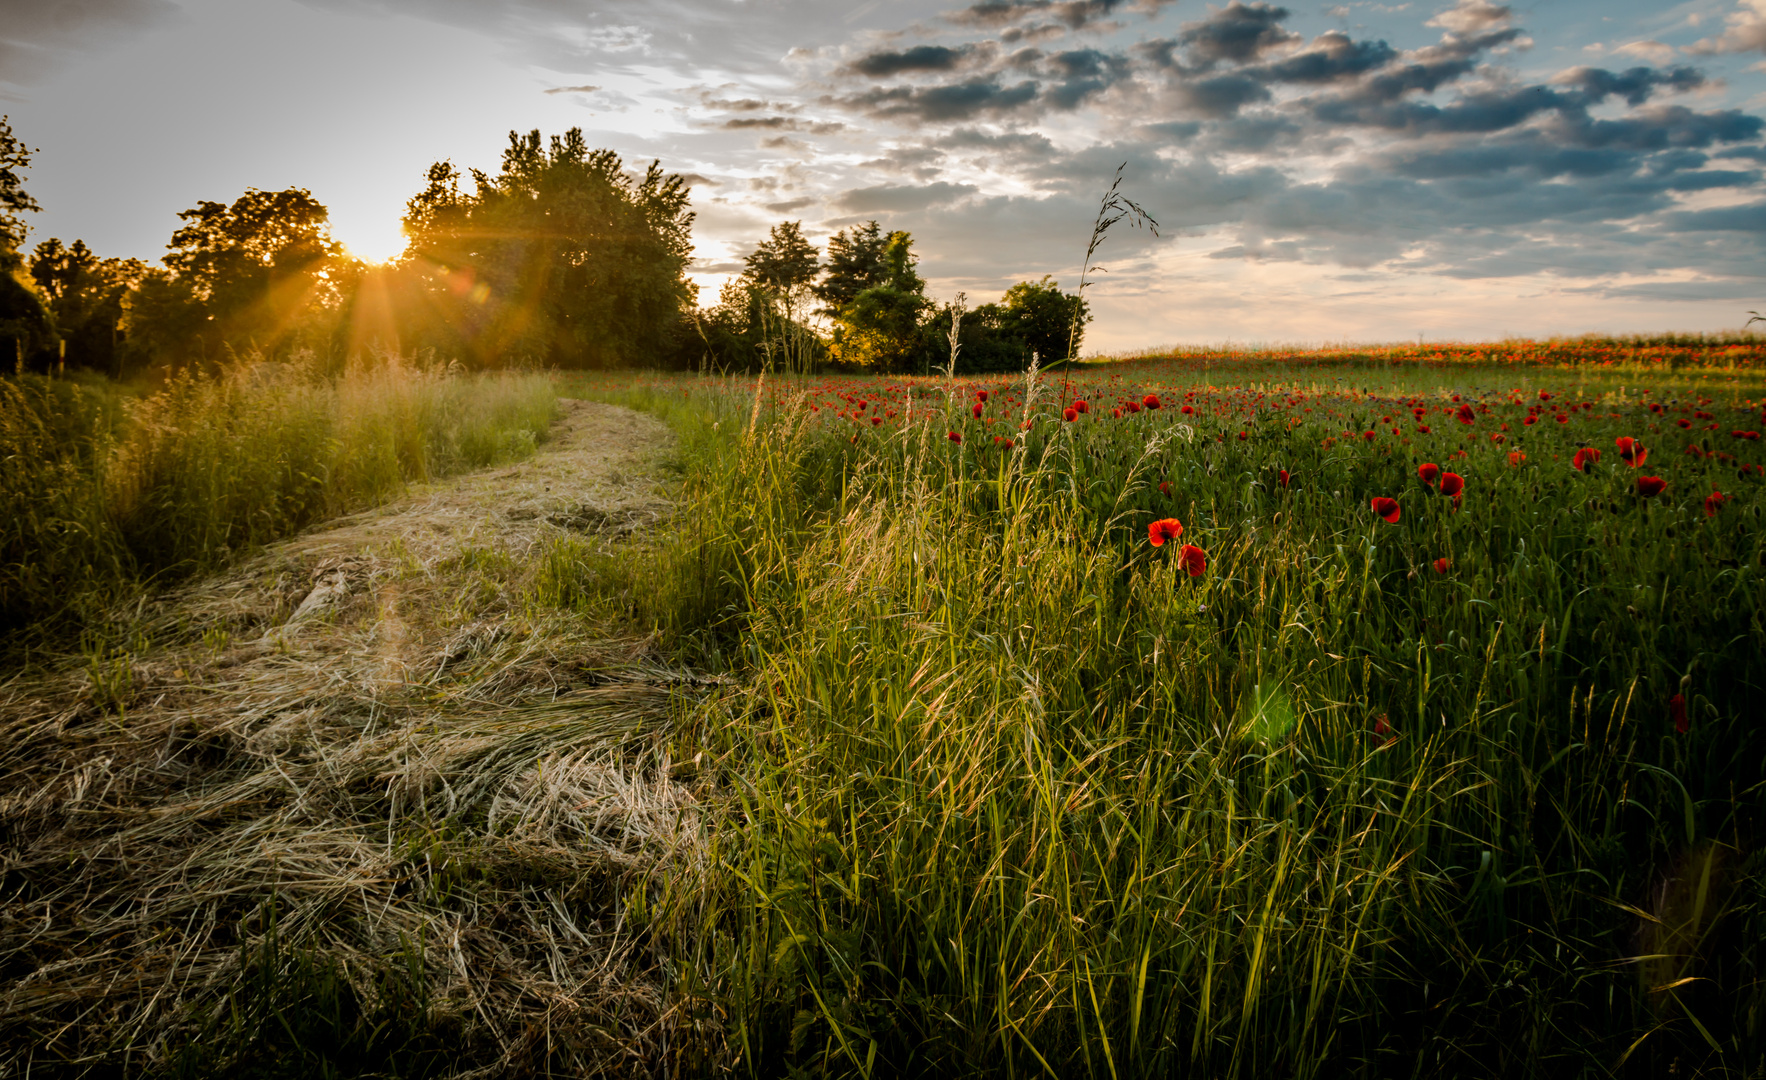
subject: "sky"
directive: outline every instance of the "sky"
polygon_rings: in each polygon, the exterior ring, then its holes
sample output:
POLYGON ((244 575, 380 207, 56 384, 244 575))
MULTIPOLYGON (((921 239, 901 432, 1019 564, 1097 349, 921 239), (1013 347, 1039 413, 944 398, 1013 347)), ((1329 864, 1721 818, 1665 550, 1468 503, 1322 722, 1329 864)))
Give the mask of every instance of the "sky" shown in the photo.
POLYGON ((797 219, 812 242, 868 219, 912 233, 930 295, 989 302, 1015 281, 1051 275, 1069 292, 1078 286, 1094 216, 1120 165, 1122 191, 1158 221, 1157 235, 1119 223, 1098 248, 1087 350, 1123 351, 1180 344, 1438 340, 1739 328, 1766 296, 1766 0, 1576 0, 1206 4, 1192 0, 0 0, 0 110, 35 154, 27 188, 42 205, 29 241, 82 239, 99 254, 158 259, 184 208, 258 189, 306 188, 330 209, 333 233, 361 257, 384 260, 400 250, 399 216, 434 161, 495 172, 510 131, 559 134, 573 126, 639 171, 653 159, 692 182, 696 280, 706 305, 776 221, 797 219))

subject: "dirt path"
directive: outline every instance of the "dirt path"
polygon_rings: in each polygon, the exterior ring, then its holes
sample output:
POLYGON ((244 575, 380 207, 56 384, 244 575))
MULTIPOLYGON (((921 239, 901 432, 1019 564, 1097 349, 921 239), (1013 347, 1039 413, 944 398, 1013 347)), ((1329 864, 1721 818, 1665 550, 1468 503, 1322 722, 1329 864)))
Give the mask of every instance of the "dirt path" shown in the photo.
POLYGON ((314 529, 143 610, 130 643, 0 687, 0 1077, 87 1064, 100 1074, 151 1072, 176 1058, 218 1069, 234 1051, 301 1063, 285 1021, 320 1046, 331 1015, 364 1016, 383 1033, 350 1054, 419 1054, 426 1046, 483 1075, 585 1070, 648 1073, 672 1031, 654 965, 621 904, 642 882, 690 878, 701 859, 699 793, 667 757, 665 732, 682 695, 702 693, 707 681, 663 666, 643 641, 535 600, 544 574, 643 543, 668 510, 658 470, 673 436, 655 419, 611 406, 569 400, 549 442, 528 462, 416 487, 403 500, 314 529))

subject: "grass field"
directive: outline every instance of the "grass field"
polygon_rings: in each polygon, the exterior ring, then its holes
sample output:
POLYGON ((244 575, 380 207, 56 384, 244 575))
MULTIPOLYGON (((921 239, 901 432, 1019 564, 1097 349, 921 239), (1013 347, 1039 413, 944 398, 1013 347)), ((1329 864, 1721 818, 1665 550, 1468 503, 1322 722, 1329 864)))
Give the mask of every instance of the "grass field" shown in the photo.
POLYGON ((1674 359, 1589 348, 1583 363, 1568 349, 1363 350, 1321 355, 1196 353, 1017 379, 599 382, 598 393, 670 416, 693 448, 686 501, 643 616, 668 629, 681 653, 741 671, 747 688, 702 710, 674 753, 719 761, 729 773, 711 894, 656 895, 653 918, 676 950, 680 997, 719 1022, 739 1072, 859 1075, 1760 1075, 1766 1068, 1766 860, 1758 850, 1766 751, 1761 725, 1763 374, 1752 351, 1693 350, 1674 359), (1182 523, 1170 543, 1149 540, 1158 521, 1182 523))
POLYGON ((1762 732, 1766 358, 1751 337, 1484 345, 1191 350, 1010 377, 702 377, 632 374, 474 379, 392 365, 325 380, 297 369, 249 369, 139 395, 53 381, 4 381, 4 600, 29 630, 28 668, 0 688, 0 1030, 45 1049, 0 1048, 37 1074, 438 1076, 460 1071, 786 1076, 1766 1076, 1766 732, 1762 732), (578 401, 525 472, 487 473, 245 558, 280 536, 395 495, 408 480, 530 455, 563 397, 621 403, 666 421, 675 438, 653 475, 634 473, 658 425, 578 401), (662 482, 675 498, 665 525, 648 492, 662 482))

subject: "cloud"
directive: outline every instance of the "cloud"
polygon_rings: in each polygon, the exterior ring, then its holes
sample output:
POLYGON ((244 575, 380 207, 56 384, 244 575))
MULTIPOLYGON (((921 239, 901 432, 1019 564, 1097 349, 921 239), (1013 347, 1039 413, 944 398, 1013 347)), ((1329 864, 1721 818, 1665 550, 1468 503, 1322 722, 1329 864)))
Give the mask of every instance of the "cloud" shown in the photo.
POLYGON ((832 104, 859 111, 876 118, 934 121, 965 120, 1019 110, 1037 98, 1038 84, 1028 79, 1009 86, 990 78, 975 78, 956 83, 927 87, 900 86, 877 89, 830 100, 832 104))
POLYGON ((84 0, 78 4, 45 0, 8 0, 0 9, 0 82, 26 86, 42 81, 83 54, 101 51, 144 33, 172 26, 183 19, 183 13, 172 0, 84 0))
POLYGON ((1287 9, 1260 2, 1248 4, 1233 0, 1227 7, 1211 14, 1207 20, 1186 24, 1176 39, 1200 64, 1209 66, 1222 61, 1242 63, 1252 60, 1271 50, 1300 40, 1300 35, 1287 30, 1279 24, 1291 14, 1287 9))
POLYGON ((1687 47, 1686 52, 1695 55, 1708 55, 1757 51, 1766 52, 1766 0, 1741 0, 1737 10, 1726 16, 1724 32, 1719 36, 1701 40, 1687 47))
POLYGON ((598 85, 578 85, 550 88, 543 92, 548 95, 552 95, 572 93, 593 93, 601 89, 598 85))
POLYGON ((952 24, 963 27, 999 28, 1033 18, 1052 20, 1074 30, 1090 27, 1118 13, 1137 13, 1152 16, 1177 0, 979 0, 961 11, 945 13, 945 19, 952 24))
POLYGON ((775 116, 759 117, 732 117, 725 120, 718 126, 725 130, 760 130, 805 133, 816 135, 832 134, 846 129, 847 125, 839 122, 806 121, 795 117, 775 116))
POLYGON ((1425 25, 1443 28, 1452 34, 1462 36, 1485 34, 1497 28, 1507 26, 1513 12, 1508 6, 1491 3, 1486 0, 1458 0, 1453 7, 1428 20, 1425 25))
POLYGON ((1615 47, 1612 51, 1616 54, 1636 57, 1660 65, 1665 65, 1672 61, 1675 51, 1673 47, 1662 42, 1653 40, 1640 40, 1626 43, 1615 47))
POLYGON ((975 185, 938 182, 930 184, 913 186, 882 185, 846 191, 831 200, 831 205, 847 214, 859 214, 921 210, 955 201, 976 194, 979 189, 975 185))
POLYGON ((899 51, 888 50, 869 53, 847 64, 844 69, 849 73, 875 78, 883 78, 911 72, 943 72, 956 70, 980 53, 992 52, 983 45, 966 45, 955 48, 936 45, 920 45, 899 51))

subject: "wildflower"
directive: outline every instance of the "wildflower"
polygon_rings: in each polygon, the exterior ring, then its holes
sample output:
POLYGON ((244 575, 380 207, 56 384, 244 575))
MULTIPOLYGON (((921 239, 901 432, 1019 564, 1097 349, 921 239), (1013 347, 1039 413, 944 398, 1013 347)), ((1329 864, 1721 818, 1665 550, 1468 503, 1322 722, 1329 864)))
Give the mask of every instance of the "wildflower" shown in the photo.
POLYGON ((1585 473, 1591 472, 1593 467, 1600 460, 1601 451, 1591 447, 1583 447, 1575 453, 1572 463, 1574 468, 1585 473))
POLYGON ((1363 436, 1366 441, 1373 441, 1376 436, 1376 432, 1370 430, 1363 432, 1363 436))
POLYGON ((1437 574, 1445 575, 1451 566, 1451 562, 1448 558, 1442 557, 1434 560, 1432 565, 1434 570, 1437 574))
POLYGON ((1666 488, 1666 481, 1659 477, 1647 476, 1638 477, 1636 487, 1639 495, 1648 498, 1659 494, 1666 488))
POLYGON ((1160 493, 1166 496, 1170 496, 1171 492, 1171 485, 1169 481, 1161 481, 1158 486, 1160 493))
POLYGON ((1674 722, 1677 734, 1687 734, 1690 726, 1684 696, 1679 692, 1670 697, 1668 704, 1670 717, 1674 722))
POLYGON ((954 443, 962 443, 962 437, 960 433, 955 431, 948 432, 948 438, 954 443))
POLYGON ((1715 517, 1717 513, 1725 502, 1729 501, 1732 497, 1715 490, 1704 499, 1704 508, 1706 517, 1715 517))
POLYGON ((1203 550, 1193 545, 1186 544, 1181 549, 1178 556, 1178 562, 1190 577, 1200 577, 1206 570, 1206 555, 1203 550))
POLYGON ((988 391, 983 389, 977 391, 977 398, 979 402, 985 403, 988 399, 988 391))
POLYGON ((1149 524, 1149 541, 1154 546, 1160 546, 1169 540, 1174 540, 1182 535, 1183 525, 1175 518, 1157 519, 1149 524))
POLYGON ((870 419, 873 426, 879 426, 883 421, 882 417, 873 415, 870 419))
POLYGON ((1075 412, 1079 414, 1084 414, 1088 412, 1089 408, 1087 401, 1082 400, 1076 400, 1072 403, 1072 407, 1075 412))
POLYGON ((1155 394, 1149 393, 1143 397, 1141 404, 1147 409, 1156 410, 1162 406, 1159 397, 1155 394))
POLYGON ((1431 430, 1428 425, 1418 425, 1417 430, 1419 434, 1430 434, 1431 430))
POLYGON ((1621 436, 1615 440, 1622 460, 1632 467, 1638 467, 1644 464, 1647 459, 1648 451, 1641 443, 1631 437, 1621 436))
POLYGON ((1455 414, 1457 419, 1463 424, 1472 424, 1475 420, 1475 415, 1472 408, 1469 404, 1462 404, 1455 414))
POLYGON ((984 406, 981 402, 977 402, 972 407, 971 412, 974 417, 979 418, 983 415, 984 406))
POLYGON ((1397 736, 1394 734, 1387 713, 1381 713, 1375 719, 1373 727, 1375 737, 1382 739, 1381 746, 1386 748, 1396 742, 1397 736))
POLYGON ((1440 467, 1433 463, 1424 463, 1418 467, 1418 476, 1427 485, 1434 486, 1441 472, 1440 467))
POLYGON ((1370 501, 1370 505, 1375 514, 1390 523, 1397 523, 1400 517, 1400 508, 1396 500, 1386 497, 1375 497, 1370 501))
POLYGON ((1186 404, 1181 407, 1181 412, 1186 415, 1193 414, 1194 410, 1191 405, 1186 404))
POLYGON ((1508 459, 1510 467, 1519 467, 1526 459, 1526 454, 1521 450, 1511 451, 1508 455, 1508 459))
POLYGON ((1066 407, 1062 413, 1064 421, 1070 422, 1077 421, 1078 413, 1073 407, 1066 407))
POLYGON ((1441 494, 1452 497, 1458 497, 1462 492, 1464 485, 1463 477, 1453 472, 1447 472, 1442 475, 1439 488, 1441 494))
POLYGON ((1286 489, 1289 487, 1290 479, 1290 473, 1286 470, 1278 470, 1278 483, 1281 488, 1286 489))

